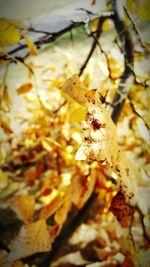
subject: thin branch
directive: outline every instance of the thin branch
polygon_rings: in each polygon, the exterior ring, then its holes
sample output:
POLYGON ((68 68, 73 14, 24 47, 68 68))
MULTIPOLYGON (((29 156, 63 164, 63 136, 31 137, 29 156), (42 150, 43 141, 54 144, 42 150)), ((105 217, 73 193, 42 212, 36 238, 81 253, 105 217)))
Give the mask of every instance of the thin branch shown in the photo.
POLYGON ((134 22, 128 12, 125 6, 124 5, 124 10, 127 16, 131 23, 136 34, 138 40, 142 48, 145 50, 145 48, 143 44, 139 33, 136 27, 134 22))
POLYGON ((120 80, 120 84, 118 88, 118 90, 113 100, 113 105, 115 105, 115 107, 112 112, 112 118, 115 123, 117 122, 123 107, 124 106, 125 98, 128 94, 124 85, 126 82, 128 78, 132 73, 132 70, 130 66, 132 66, 134 61, 133 52, 133 44, 130 35, 129 31, 127 30, 125 25, 123 21, 120 19, 118 14, 116 10, 115 11, 113 16, 112 14, 112 18, 114 22, 115 28, 118 34, 119 39, 121 43, 124 56, 125 60, 125 66, 123 74, 121 76, 120 80), (124 98, 122 98, 122 94, 124 94, 124 98))
POLYGON ((99 39, 101 32, 102 25, 104 21, 106 18, 107 17, 100 17, 98 23, 96 34, 96 36, 94 38, 93 43, 90 50, 88 55, 85 61, 81 67, 79 72, 79 76, 81 76, 89 61, 96 48, 97 44, 97 40, 99 39))
POLYGON ((145 120, 138 112, 135 108, 133 103, 132 102, 132 101, 129 95, 128 96, 129 101, 130 99, 130 104, 134 113, 140 118, 141 118, 144 124, 148 131, 150 130, 149 126, 145 120))

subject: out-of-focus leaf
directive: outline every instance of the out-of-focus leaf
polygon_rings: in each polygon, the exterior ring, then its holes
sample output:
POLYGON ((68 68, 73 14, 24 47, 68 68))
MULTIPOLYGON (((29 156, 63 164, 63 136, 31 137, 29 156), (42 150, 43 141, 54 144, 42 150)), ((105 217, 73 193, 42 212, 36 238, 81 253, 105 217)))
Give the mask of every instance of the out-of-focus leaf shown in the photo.
POLYGON ((14 196, 13 198, 9 199, 9 205, 16 213, 17 214, 19 219, 20 219, 26 223, 32 222, 32 217, 34 213, 35 209, 35 201, 33 196, 29 195, 21 195, 19 196, 14 196))
POLYGON ((4 131, 9 134, 13 132, 10 126, 10 120, 7 118, 1 118, 1 120, 0 124, 4 131))
POLYGON ((84 107, 80 106, 78 108, 71 110, 73 111, 69 113, 69 121, 72 123, 82 122, 85 118, 86 113, 86 109, 84 107))
POLYGON ((12 263, 16 260, 29 256, 38 252, 45 252, 50 250, 51 246, 51 242, 47 226, 45 222, 45 220, 39 220, 35 222, 27 225, 23 225, 20 230, 18 235, 11 241, 9 245, 10 251, 6 260, 7 260, 8 264, 12 263))
POLYGON ((25 39, 25 41, 30 51, 30 55, 37 55, 38 54, 38 50, 35 44, 26 36, 24 37, 25 39))
POLYGON ((32 87, 33 87, 32 83, 27 83, 25 84, 24 84, 17 89, 17 93, 18 95, 27 93, 27 92, 31 91, 32 87))
POLYGON ((62 206, 60 206, 60 207, 57 211, 55 215, 55 220, 57 224, 63 224, 65 221, 67 217, 69 211, 71 207, 71 203, 72 204, 70 200, 71 199, 66 199, 62 206))
POLYGON ((1 190, 7 186, 8 182, 8 177, 5 172, 0 169, 0 190, 1 190))
POLYGON ((41 210, 40 215, 40 219, 45 219, 52 215, 61 205, 63 203, 63 199, 61 195, 57 195, 51 202, 51 203, 46 206, 41 210))
POLYGON ((1 47, 17 44, 22 37, 18 30, 16 29, 14 25, 13 25, 3 18, 0 18, 0 46, 3 46, 1 47))

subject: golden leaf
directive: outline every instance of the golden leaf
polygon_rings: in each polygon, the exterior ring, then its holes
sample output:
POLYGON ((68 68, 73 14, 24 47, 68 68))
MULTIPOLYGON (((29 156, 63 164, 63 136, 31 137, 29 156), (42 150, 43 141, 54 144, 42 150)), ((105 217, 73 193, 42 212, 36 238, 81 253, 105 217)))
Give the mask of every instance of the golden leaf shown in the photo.
POLYGON ((27 225, 23 225, 20 230, 18 235, 10 242, 9 246, 10 252, 6 260, 9 264, 15 261, 16 260, 29 256, 38 252, 45 252, 50 250, 51 246, 51 242, 49 234, 45 220, 39 220, 35 222, 27 225))
POLYGON ((27 92, 31 91, 32 87, 33 87, 32 83, 27 83, 25 84, 24 84, 17 89, 17 91, 18 95, 27 93, 27 92))
POLYGON ((76 75, 73 75, 70 79, 66 80, 61 88, 62 92, 63 91, 76 101, 81 105, 85 105, 86 100, 85 96, 86 90, 84 86, 85 85, 82 85, 78 76, 78 75, 74 74, 76 75))
POLYGON ((6 119, 2 118, 1 119, 0 125, 2 129, 3 128, 4 131, 9 134, 12 133, 13 133, 13 132, 10 126, 10 120, 7 118, 8 119, 4 118, 6 119))
POLYGON ((67 216, 72 204, 70 200, 71 199, 66 199, 62 206, 60 206, 60 207, 57 211, 55 215, 55 220, 57 224, 63 224, 65 221, 67 217, 67 216))
POLYGON ((4 173, 0 168, 0 190, 4 188, 8 185, 8 178, 6 174, 5 175, 5 171, 4 173))
POLYGON ((9 200, 8 202, 11 208, 15 211, 19 218, 20 219, 26 223, 32 222, 32 217, 34 213, 35 209, 35 204, 34 197, 30 195, 22 195, 20 196, 16 196, 10 199, 9 200))
POLYGON ((15 26, 10 23, 5 19, 4 18, 0 18, 0 45, 1 47, 17 44, 20 40, 22 37, 18 30, 15 27, 15 26))
POLYGON ((72 110, 73 111, 69 113, 69 122, 73 123, 82 122, 85 118, 86 113, 86 109, 84 107, 80 106, 79 107, 72 110))
POLYGON ((38 50, 35 44, 26 36, 24 38, 27 45, 30 51, 30 55, 37 55, 38 54, 38 50))
POLYGON ((45 219, 52 215, 60 206, 62 204, 63 200, 62 196, 58 195, 49 203, 51 204, 49 204, 42 209, 40 213, 40 219, 45 219))

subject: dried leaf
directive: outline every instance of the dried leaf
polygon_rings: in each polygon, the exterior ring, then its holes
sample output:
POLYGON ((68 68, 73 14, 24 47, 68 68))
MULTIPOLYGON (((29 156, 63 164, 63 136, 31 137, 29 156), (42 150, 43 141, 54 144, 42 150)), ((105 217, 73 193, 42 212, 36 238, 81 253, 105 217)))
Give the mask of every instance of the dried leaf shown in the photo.
POLYGON ((27 83, 25 84, 24 84, 17 89, 17 91, 18 95, 27 93, 27 92, 31 91, 32 87, 33 87, 32 83, 27 83))
POLYGON ((76 101, 80 104, 84 106, 86 102, 85 93, 86 93, 86 89, 85 89, 84 85, 81 84, 80 81, 79 77, 75 74, 76 75, 73 75, 70 79, 66 80, 62 87, 61 88, 62 92, 63 91, 76 101))
POLYGON ((131 205, 135 205, 137 197, 137 184, 136 180, 137 174, 132 165, 120 149, 118 145, 117 134, 117 129, 110 116, 106 109, 102 105, 99 91, 93 90, 89 91, 85 94, 84 90, 82 91, 82 86, 79 81, 76 75, 71 78, 64 84, 63 89, 72 97, 77 101, 88 107, 88 109, 85 121, 83 125, 84 135, 84 140, 81 145, 76 154, 76 160, 95 160, 99 162, 103 165, 108 164, 116 173, 118 177, 118 188, 121 188, 121 191, 124 195, 126 202, 131 205), (82 98, 80 99, 77 94, 80 90, 82 93, 82 98), (75 85, 73 84, 75 79, 75 85))
POLYGON ((10 199, 9 200, 8 202, 13 211, 15 211, 18 216, 18 218, 25 222, 26 223, 32 222, 32 217, 34 213, 35 209, 35 201, 33 196, 29 195, 23 195, 19 196, 16 196, 10 199))
POLYGON ((89 103, 88 108, 86 119, 83 126, 84 134, 84 140, 79 149, 77 152, 76 157, 77 160, 85 160, 89 159, 92 160, 96 160, 102 163, 103 164, 110 164, 110 167, 114 165, 116 161, 118 150, 116 130, 116 127, 110 117, 110 116, 106 110, 102 105, 100 101, 100 96, 98 91, 91 90, 91 94, 89 98, 89 94, 87 95, 87 99, 89 103))
POLYGON ((118 192, 113 198, 111 204, 110 211, 116 216, 118 221, 120 222, 122 226, 129 226, 130 221, 129 219, 132 214, 133 214, 134 210, 134 208, 128 205, 125 200, 124 197, 124 195, 120 192, 118 192))
POLYGON ((6 259, 8 263, 14 262, 16 260, 29 256, 38 252, 45 252, 50 250, 51 246, 51 242, 49 234, 45 220, 39 220, 31 224, 25 225, 24 224, 21 228, 18 235, 13 239, 9 245, 10 252, 8 255, 7 259, 6 259))

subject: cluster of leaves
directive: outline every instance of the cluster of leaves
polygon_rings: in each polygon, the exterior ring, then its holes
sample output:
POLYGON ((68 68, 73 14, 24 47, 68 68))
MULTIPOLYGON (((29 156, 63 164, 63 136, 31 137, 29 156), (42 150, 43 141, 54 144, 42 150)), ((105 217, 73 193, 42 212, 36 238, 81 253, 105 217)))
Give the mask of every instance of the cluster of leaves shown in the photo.
MULTIPOLYGON (((149 84, 148 76, 142 77, 135 74, 135 80, 130 86, 130 92, 125 101, 121 116, 119 120, 118 127, 121 136, 117 137, 117 127, 113 122, 109 113, 107 104, 113 101, 114 94, 118 87, 124 64, 119 64, 116 54, 118 51, 116 45, 107 56, 104 52, 108 70, 108 74, 100 89, 96 90, 90 90, 90 79, 93 79, 87 69, 81 80, 75 75, 68 79, 73 73, 64 68, 58 76, 49 83, 45 101, 41 96, 36 84, 35 71, 35 65, 24 63, 28 68, 30 80, 16 89, 18 96, 23 96, 30 116, 20 118, 28 124, 18 141, 14 142, 15 135, 9 122, 9 114, 12 102, 6 80, 8 69, 7 64, 1 87, 1 122, 2 134, 6 136, 0 143, 6 142, 10 150, 7 154, 2 150, 0 156, 1 163, 0 178, 0 200, 1 206, 0 227, 2 234, 0 241, 1 250, 0 255, 0 260, 4 266, 23 267, 25 262, 32 266, 39 266, 44 254, 36 254, 53 250, 53 244, 65 226, 69 227, 70 223, 85 205, 93 192, 97 195, 95 202, 91 208, 88 217, 69 241, 65 243, 65 248, 57 253, 55 261, 51 266, 74 266, 75 261, 79 266, 92 266, 92 262, 100 266, 134 266, 134 259, 139 256, 134 252, 140 248, 149 251, 149 233, 147 225, 149 225, 149 215, 145 213, 144 222, 135 208, 139 201, 137 190, 139 185, 144 186, 149 184, 149 146, 147 138, 150 119, 148 111, 150 101, 148 88, 149 84), (145 240, 140 232, 134 236, 133 231, 140 231, 140 223, 144 223, 143 231, 145 240), (136 162, 135 169, 130 161, 136 162), (34 88, 36 93, 30 94, 34 88), (80 127, 83 122, 83 129, 80 127)), ((15 39, 10 39, 9 45, 17 43, 21 38, 25 38, 27 44, 30 49, 36 51, 36 47, 15 28, 23 29, 17 24, 1 19, 4 30, 8 25, 15 39)), ((107 32, 111 21, 107 20, 103 26, 103 30, 107 32)), ((135 51, 135 57, 141 55, 139 60, 143 59, 145 51, 139 52, 135 51)), ((48 70, 55 71, 55 66, 50 66, 48 70)), ((4 46, 6 42, 3 36, 4 46)), ((93 25, 97 25, 97 20, 93 25)))

